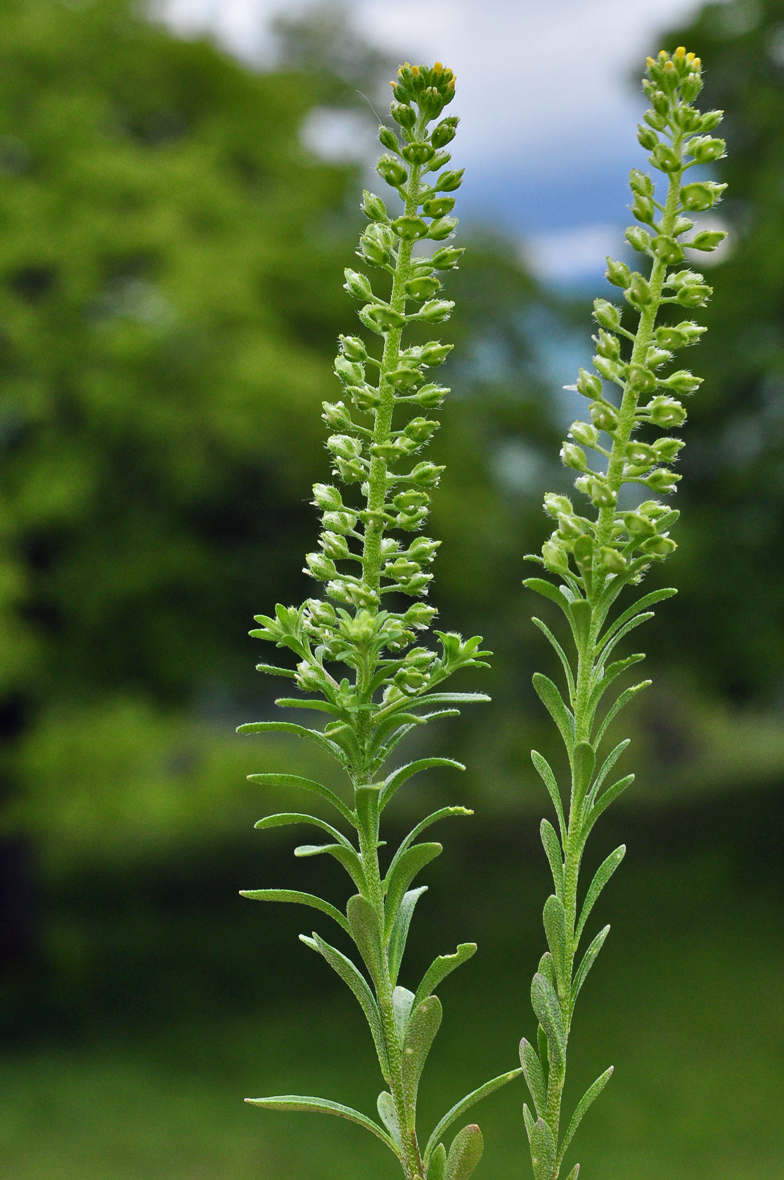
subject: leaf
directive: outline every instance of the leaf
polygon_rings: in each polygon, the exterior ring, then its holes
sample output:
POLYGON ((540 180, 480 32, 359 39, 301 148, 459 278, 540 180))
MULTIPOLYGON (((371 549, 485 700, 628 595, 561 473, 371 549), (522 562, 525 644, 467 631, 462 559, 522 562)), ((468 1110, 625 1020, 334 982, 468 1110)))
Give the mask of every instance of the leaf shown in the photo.
POLYGON ((547 789, 555 808, 561 832, 563 838, 565 834, 566 828, 561 797, 554 774, 547 760, 537 750, 531 750, 532 761, 547 789))
POLYGON ((555 651, 562 665, 566 678, 571 700, 573 703, 576 695, 576 691, 573 674, 566 654, 558 641, 544 622, 536 617, 532 617, 532 621, 545 636, 555 651))
POLYGON ((547 1084, 549 1072, 548 1045, 546 1034, 540 1024, 537 1028, 537 1042, 538 1052, 545 1080, 547 1084))
POLYGON ((592 618, 592 606, 585 598, 577 597, 570 602, 567 613, 577 648, 581 649, 589 636, 592 618))
POLYGON ((454 954, 437 957, 428 969, 417 990, 415 1002, 419 1002, 433 992, 443 979, 464 962, 471 958, 477 950, 477 944, 473 943, 459 944, 454 954))
POLYGON ((536 1180, 551 1180, 555 1166, 557 1147, 553 1133, 547 1122, 540 1117, 536 1122, 531 1132, 530 1141, 532 1167, 536 1180))
POLYGON ((385 1080, 388 1074, 389 1069, 381 1019, 379 1008, 367 982, 354 963, 339 951, 328 944, 314 932, 311 937, 300 935, 300 940, 323 957, 348 986, 361 1006, 370 1027, 385 1080))
POLYGON ((562 848, 556 832, 551 823, 546 819, 542 819, 540 826, 540 834, 543 846, 551 869, 555 889, 558 896, 562 896, 564 875, 563 856, 562 848))
POLYGON ((401 856, 394 858, 383 884, 386 895, 385 937, 389 935, 397 915, 398 908, 404 894, 418 872, 442 852, 443 846, 439 843, 416 844, 409 848, 401 856))
POLYGON ((401 901, 389 940, 387 953, 391 983, 396 983, 406 944, 409 927, 415 906, 420 896, 427 890, 428 886, 421 886, 416 889, 407 891, 401 901))
POLYGON ((265 721, 244 724, 237 727, 236 732, 240 734, 254 734, 266 732, 288 732, 313 741, 342 762, 342 752, 336 743, 327 738, 319 731, 290 722, 278 721, 265 721))
POLYGON ((557 977, 552 953, 548 950, 542 956, 538 966, 538 970, 552 985, 553 989, 557 991, 557 977))
POLYGON ((443 693, 429 693, 415 700, 416 705, 456 704, 475 703, 488 703, 491 699, 487 693, 472 693, 447 692, 443 693))
POLYGON ((398 1147, 386 1132, 367 1116, 351 1108, 332 1101, 308 1096, 284 1095, 255 1099, 244 1099, 250 1104, 267 1109, 291 1111, 307 1111, 340 1116, 365 1128, 375 1135, 390 1148, 396 1156, 400 1158, 398 1147))
POLYGON ((579 1102, 571 1119, 561 1145, 558 1162, 560 1164, 579 1125, 588 1109, 604 1089, 613 1073, 615 1067, 611 1066, 590 1086, 579 1102))
POLYGON ((592 807, 585 821, 585 833, 590 830, 604 810, 630 785, 635 781, 635 774, 629 774, 606 789, 592 807))
POLYGON ((382 784, 360 785, 355 790, 355 805, 358 829, 363 837, 366 846, 373 849, 377 848, 380 806, 380 799, 382 784))
POLYGON ((353 825, 355 824, 354 814, 338 796, 328 788, 313 780, 296 775, 275 773, 260 773, 246 776, 249 781, 271 786, 292 787, 298 787, 315 793, 326 799, 353 825))
POLYGON ((578 1180, 579 1173, 580 1169, 580 1165, 576 1164, 572 1170, 566 1180, 578 1180))
POLYGON ((255 670, 266 674, 279 676, 292 679, 296 679, 296 673, 294 670, 261 663, 255 666, 255 670))
POLYGON ((610 753, 605 760, 591 788, 588 798, 590 802, 593 802, 604 780, 621 755, 623 754, 630 744, 630 739, 623 739, 610 753))
POLYGON ((638 626, 654 617, 654 612, 643 612, 630 620, 621 628, 607 641, 606 645, 602 645, 602 662, 607 659, 618 643, 628 634, 638 626))
POLYGON ((444 1174, 445 1180, 468 1180, 478 1164, 483 1152, 483 1138, 479 1127, 475 1123, 464 1127, 455 1137, 448 1152, 444 1174))
POLYGON ((446 1165, 446 1151, 442 1142, 438 1146, 433 1153, 429 1165, 426 1170, 426 1180, 444 1180, 445 1169, 446 1165))
POLYGON ((678 592, 675 588, 668 588, 654 591, 644 596, 620 615, 610 627, 600 642, 597 647, 597 654, 614 634, 628 621, 641 612, 661 601, 673 596, 678 592))
POLYGON ((571 754, 574 740, 574 717, 563 701, 562 697, 555 684, 547 677, 540 673, 535 673, 532 679, 535 690, 550 714, 558 728, 569 753, 571 754))
POLYGON ((381 806, 383 807, 404 782, 414 775, 428 769, 439 767, 448 767, 460 770, 465 770, 464 764, 449 758, 434 757, 416 760, 400 767, 389 775, 385 782, 382 794, 382 801, 381 806))
POLYGON ((546 1106, 547 1088, 542 1064, 536 1051, 525 1037, 520 1041, 520 1058, 523 1071, 529 1091, 537 1112, 540 1116, 545 1110, 546 1106))
POLYGON ((646 680, 625 690, 619 696, 609 710, 600 727, 594 743, 597 749, 607 729, 618 713, 628 703, 641 691, 649 686, 653 682, 646 680))
POLYGON ((349 898, 346 909, 347 917, 351 935, 376 985, 383 975, 383 952, 380 925, 378 915, 369 900, 360 893, 349 898))
POLYGON ((578 804, 584 797, 589 787, 595 763, 595 752, 593 746, 588 742, 581 741, 576 743, 573 755, 573 794, 578 804))
POLYGON ((548 945, 552 954, 555 965, 557 979, 562 986, 566 978, 567 966, 567 924, 566 913, 562 901, 555 895, 551 895, 545 902, 543 913, 543 922, 548 945))
POLYGON ((587 949, 573 980, 571 991, 571 1001, 573 1006, 589 972, 599 953, 610 930, 610 926, 606 925, 593 940, 587 949))
POLYGON ((531 987, 531 1000, 534 1012, 545 1033, 551 1054, 561 1070, 563 1068, 566 1040, 563 1017, 557 996, 551 982, 540 971, 534 975, 531 987))
POLYGON ((309 893, 286 889, 262 889, 260 890, 246 890, 240 891, 240 895, 251 900, 286 902, 302 904, 323 912, 335 920, 346 932, 350 933, 349 926, 343 914, 328 902, 316 896, 309 893))
POLYGON ((390 865, 389 873, 396 862, 419 835, 430 826, 441 819, 454 816, 470 816, 474 814, 472 810, 459 806, 441 808, 420 821, 402 841, 390 865))
POLYGON ((438 1123, 428 1141, 424 1155, 424 1162, 426 1167, 434 1151, 449 1126, 476 1103, 519 1076, 522 1072, 522 1068, 517 1068, 507 1073, 500 1075, 481 1086, 456 1103, 438 1123))
POLYGON ((442 1020, 442 1006, 436 996, 430 996, 424 1001, 413 1006, 408 1022, 405 1038, 402 1044, 402 1065, 403 1081, 409 1102, 414 1105, 419 1081, 426 1059, 442 1020))
POLYGON ((263 818, 254 825, 254 829, 265 830, 277 827, 306 823, 318 827, 332 836, 335 841, 354 851, 353 846, 344 836, 327 822, 317 817, 302 813, 277 813, 263 818))
POLYGON ((283 708, 294 708, 307 709, 315 711, 325 712, 335 717, 342 718, 346 718, 346 710, 325 701, 316 700, 312 700, 305 698, 277 698, 274 702, 276 706, 283 708))
POLYGON ((404 1040, 415 998, 414 993, 404 987, 396 986, 393 990, 392 1000, 393 1004, 393 1011, 399 1040, 402 1045, 404 1040))
POLYGON ((298 858, 305 858, 325 854, 333 856, 346 870, 351 877, 358 890, 368 889, 360 859, 354 849, 343 844, 330 844, 328 845, 301 845, 294 849, 294 856, 298 858))
POLYGON ((402 1151, 402 1139, 397 1114, 392 1096, 389 1092, 383 1091, 378 1095, 377 1102, 377 1108, 380 1117, 396 1144, 402 1151))
POLYGON ((530 578, 523 581, 523 585, 527 588, 537 593, 555 603, 568 617, 568 603, 563 593, 550 583, 543 579, 537 578, 530 578))
POLYGON ((588 710, 592 713, 598 706, 605 692, 615 679, 630 667, 640 662, 646 658, 644 653, 636 653, 622 660, 617 661, 609 666, 605 673, 593 689, 588 704, 588 710))
POLYGON ((606 858, 597 871, 587 891, 575 933, 578 943, 591 911, 602 890, 618 867, 625 856, 626 846, 622 844, 606 858))

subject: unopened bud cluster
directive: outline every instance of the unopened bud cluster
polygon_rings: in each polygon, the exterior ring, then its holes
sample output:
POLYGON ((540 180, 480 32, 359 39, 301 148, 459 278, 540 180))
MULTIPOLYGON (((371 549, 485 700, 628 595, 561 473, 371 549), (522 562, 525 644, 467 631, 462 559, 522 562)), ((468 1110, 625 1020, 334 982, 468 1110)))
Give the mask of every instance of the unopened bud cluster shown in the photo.
POLYGON ((579 514, 566 496, 547 496, 545 510, 559 523, 542 550, 542 562, 551 572, 576 579, 589 592, 592 584, 604 585, 609 574, 637 581, 652 560, 664 558, 677 548, 667 532, 679 515, 651 498, 633 512, 618 511, 618 496, 623 485, 636 482, 658 496, 675 492, 680 477, 671 467, 684 443, 675 437, 653 435, 650 429, 675 430, 687 420, 682 398, 696 392, 702 380, 686 368, 672 368, 676 352, 698 342, 705 329, 683 314, 704 306, 712 292, 702 275, 689 266, 684 250, 713 251, 724 238, 722 231, 696 229, 692 215, 714 208, 726 186, 709 181, 688 182, 686 174, 695 164, 711 163, 724 156, 725 142, 711 134, 721 121, 722 111, 700 112, 693 104, 702 87, 700 59, 680 48, 671 56, 662 51, 656 59, 649 58, 643 86, 651 104, 639 129, 639 142, 649 153, 649 163, 666 177, 667 190, 663 205, 657 198, 653 176, 637 169, 630 171, 631 209, 638 223, 626 230, 627 243, 650 262, 647 275, 609 257, 606 278, 623 293, 625 308, 600 297, 593 305, 598 330, 592 373, 581 369, 574 389, 588 399, 588 421, 575 421, 561 450, 562 463, 578 472, 574 487, 598 510, 595 520, 579 514), (630 310, 639 317, 635 332, 626 327, 630 310), (661 309, 671 307, 666 323, 656 324, 661 309))

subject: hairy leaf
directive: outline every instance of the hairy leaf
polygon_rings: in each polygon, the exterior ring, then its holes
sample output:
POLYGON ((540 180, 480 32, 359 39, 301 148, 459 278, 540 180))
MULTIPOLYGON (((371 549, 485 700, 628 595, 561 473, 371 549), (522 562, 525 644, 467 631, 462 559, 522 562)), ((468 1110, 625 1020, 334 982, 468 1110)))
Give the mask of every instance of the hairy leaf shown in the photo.
POLYGON ((489 1095, 519 1076, 522 1072, 522 1068, 517 1068, 507 1073, 500 1075, 481 1086, 455 1104, 439 1122, 428 1140, 424 1155, 424 1162, 426 1167, 436 1147, 449 1127, 477 1102, 489 1095))
POLYGON ((401 1046, 404 1041, 410 1016, 415 1000, 414 993, 404 987, 396 986, 393 990, 393 1010, 398 1037, 401 1046))
POLYGON ((597 651, 600 651, 610 638, 633 617, 659 602, 671 597, 677 593, 676 588, 667 588, 654 591, 645 595, 621 614, 609 628, 598 645, 597 651))
POLYGON ((630 744, 630 739, 624 739, 612 750, 605 760, 592 786, 587 799, 592 803, 595 799, 602 784, 619 757, 623 754, 630 744))
POLYGON ((473 943, 458 944, 456 952, 451 955, 440 956, 431 964, 422 980, 416 994, 416 1002, 420 1002, 433 992, 443 979, 464 962, 471 958, 477 950, 477 944, 473 943))
POLYGON ((545 904, 543 914, 543 922, 547 940, 555 965, 557 979, 562 986, 566 978, 567 969, 568 941, 566 913, 562 902, 556 895, 550 895, 545 904))
POLYGON ((393 771, 385 781, 381 804, 382 808, 405 781, 414 775, 431 768, 442 767, 448 767, 460 770, 465 770, 465 765, 453 759, 438 757, 432 757, 415 760, 393 771))
POLYGON ((483 1139, 480 1129, 477 1125, 473 1124, 465 1127, 456 1135, 450 1147, 447 1157, 444 1175, 446 1180, 468 1180, 478 1164, 483 1152, 483 1139))
POLYGON ((567 749, 571 753, 574 740, 574 717, 565 704, 555 684, 547 677, 540 673, 535 673, 532 679, 535 690, 556 724, 560 732, 567 749))
POLYGON ((562 837, 565 837, 566 827, 563 809, 563 805, 555 776, 547 760, 537 750, 531 750, 531 757, 535 767, 546 787, 555 808, 562 837))
POLYGON ((536 1016, 545 1032, 551 1054, 561 1068, 563 1068, 566 1039, 562 1013, 555 990, 550 981, 540 971, 534 975, 531 987, 531 1002, 536 1016))
POLYGON ((556 894, 561 898, 563 890, 563 851, 556 832, 552 825, 547 819, 542 819, 540 826, 540 834, 543 846, 551 869, 556 894))
POLYGON ((426 1170, 426 1180, 444 1180, 446 1164, 446 1151, 442 1142, 435 1150, 432 1155, 429 1165, 426 1170))
POLYGON ((563 1158, 579 1125, 588 1109, 604 1089, 613 1073, 615 1067, 611 1066, 592 1084, 580 1100, 571 1119, 561 1145, 559 1156, 559 1165, 563 1158))
POLYGON ((310 791, 328 800, 350 823, 355 824, 354 814, 338 796, 328 788, 313 780, 296 775, 275 773, 260 773, 247 776, 248 781, 270 786, 295 787, 310 791))
POLYGON ((563 593, 550 583, 543 579, 537 578, 530 578, 523 581, 523 585, 527 588, 537 593, 553 602, 568 616, 568 602, 563 593))
POLYGON ((594 803, 586 819, 584 831, 588 832, 605 809, 630 785, 635 781, 635 774, 629 774, 605 790, 594 803))
POLYGON ((377 1104, 378 1113, 381 1119, 395 1143, 398 1147, 402 1149, 402 1141, 397 1114, 392 1096, 388 1091, 383 1091, 378 1095, 377 1104))
POLYGON ((308 1096, 288 1095, 244 1100, 250 1104, 267 1109, 290 1111, 303 1111, 335 1115, 353 1122, 365 1128, 375 1135, 390 1148, 399 1159, 400 1151, 390 1136, 369 1117, 351 1108, 332 1101, 308 1096))
POLYGON ((532 617, 532 621, 545 636, 555 651, 562 665, 565 674, 571 701, 573 705, 576 694, 574 678, 569 661, 561 645, 550 630, 543 621, 536 617, 532 617))
POLYGON ((530 1138, 531 1156, 533 1170, 536 1180, 551 1180, 556 1159, 557 1147, 553 1133, 547 1122, 540 1117, 536 1122, 532 1130, 530 1138))
POLYGON ((594 742, 595 748, 598 748, 601 741, 606 731, 620 710, 633 699, 639 692, 648 687, 652 683, 649 679, 625 690, 619 696, 609 710, 600 726, 594 742))
POLYGON ((380 1014, 377 1003, 366 980, 351 960, 323 940, 314 932, 311 937, 300 935, 300 940, 323 957, 348 986, 361 1006, 370 1027, 382 1071, 386 1079, 389 1073, 389 1069, 380 1014))
POLYGON ((610 926, 606 925, 593 940, 586 951, 576 973, 572 985, 571 996, 573 1006, 589 972, 599 953, 610 930, 610 926))
POLYGON ((403 1082, 411 1105, 415 1103, 418 1085, 423 1067, 442 1019, 442 1008, 437 996, 431 996, 422 1002, 414 1005, 408 1020, 405 1038, 402 1045, 402 1060, 403 1082))
POLYGON ((348 899, 346 911, 351 934, 377 987, 383 975, 383 953, 381 931, 378 915, 369 900, 364 896, 357 894, 348 899))
POLYGON ((367 890, 367 884, 359 856, 353 849, 343 844, 332 844, 328 845, 301 845, 294 849, 294 855, 298 858, 304 858, 324 854, 332 855, 346 870, 351 877, 358 890, 367 890))
POLYGON ((396 983, 406 944, 409 927, 415 906, 420 896, 427 890, 428 886, 421 886, 416 889, 407 891, 404 895, 399 907, 390 935, 387 953, 391 983, 396 983))
POLYGON ((527 1085, 538 1115, 542 1115, 546 1107, 546 1083, 542 1064, 536 1051, 525 1037, 520 1041, 520 1059, 527 1085))
POLYGON ((383 884, 386 895, 386 927, 385 934, 388 938, 397 915, 399 905, 412 880, 421 869, 442 852, 443 846, 438 843, 426 843, 412 846, 393 862, 383 884))
POLYGON ((302 904, 323 912, 335 920, 346 932, 350 933, 349 925, 343 914, 328 902, 310 893, 284 889, 262 889, 258 890, 245 890, 239 891, 241 896, 252 900, 286 902, 302 904))
POLYGON ((331 825, 320 818, 302 813, 277 813, 263 818, 254 825, 255 829, 264 830, 282 826, 301 824, 310 824, 317 827, 331 835, 336 842, 354 851, 353 846, 344 836, 331 825))
POLYGON ((608 856, 598 869, 587 891, 576 930, 576 939, 579 940, 591 911, 602 890, 609 880, 625 856, 626 846, 622 844, 608 856))

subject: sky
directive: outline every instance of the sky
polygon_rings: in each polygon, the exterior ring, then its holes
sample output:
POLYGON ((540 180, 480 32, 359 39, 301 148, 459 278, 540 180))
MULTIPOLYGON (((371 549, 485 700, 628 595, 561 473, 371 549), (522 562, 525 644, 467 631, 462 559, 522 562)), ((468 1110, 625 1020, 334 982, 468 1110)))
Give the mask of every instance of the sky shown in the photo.
MULTIPOLYGON (((455 143, 454 164, 467 167, 460 203, 462 220, 501 223, 519 242, 530 267, 545 280, 564 287, 590 282, 602 272, 606 253, 620 250, 623 229, 628 223, 626 179, 631 166, 645 166, 645 155, 636 142, 635 128, 645 104, 632 78, 643 69, 645 56, 658 52, 664 31, 687 22, 701 6, 697 0, 349 0, 357 27, 367 39, 409 61, 441 60, 456 71, 459 93, 449 112, 461 115, 460 137, 455 143)), ((174 28, 187 35, 209 30, 230 50, 251 61, 267 61, 271 45, 267 32, 270 18, 285 7, 279 0, 161 0, 165 17, 174 28)), ((345 136, 338 125, 332 128, 333 150, 339 155, 345 136)), ((307 8, 305 0, 286 0, 285 11, 307 8)))

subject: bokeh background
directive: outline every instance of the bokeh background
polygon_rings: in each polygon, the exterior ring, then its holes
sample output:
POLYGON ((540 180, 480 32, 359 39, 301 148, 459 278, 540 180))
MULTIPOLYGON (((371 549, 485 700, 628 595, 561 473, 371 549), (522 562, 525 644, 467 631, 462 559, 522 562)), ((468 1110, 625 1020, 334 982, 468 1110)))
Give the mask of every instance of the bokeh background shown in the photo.
MULTIPOLYGON (((318 404, 334 395, 333 344, 355 314, 340 284, 360 227, 359 196, 373 163, 375 122, 397 60, 442 58, 458 71, 464 265, 450 281, 453 395, 434 449, 448 471, 433 504, 441 624, 485 636, 496 657, 483 682, 494 704, 428 734, 429 748, 468 762, 460 781, 435 775, 400 803, 394 824, 446 799, 473 805, 477 816, 448 832, 411 940, 410 973, 467 938, 481 950, 443 989, 447 1014, 422 1100, 427 1121, 480 1081, 514 1064, 518 1037, 533 1032, 527 986, 542 948, 540 909, 548 888, 536 829, 546 801, 527 760, 530 746, 553 747, 529 676, 552 661, 531 623, 522 557, 543 541, 542 491, 568 484, 554 456, 577 407, 561 388, 591 355, 589 300, 604 293, 603 254, 621 252, 628 168, 645 160, 634 138, 643 55, 684 43, 708 64, 705 104, 724 107, 730 155, 713 173, 731 184, 720 214, 733 239, 710 271, 715 293, 696 370, 707 377, 686 426, 678 552, 665 571, 680 589, 644 635, 655 686, 628 717, 638 784, 602 823, 591 856, 597 861, 623 839, 630 853, 600 904, 615 929, 586 991, 574 1038, 574 1090, 614 1062, 617 1076, 580 1131, 582 1175, 610 1180, 779 1180, 784 1173, 784 587, 784 0, 739 0, 700 7, 681 0, 360 0, 344 8, 229 0, 172 0, 148 9, 127 0, 0 0, 0 1177, 4 1180, 355 1180, 396 1175, 381 1146, 341 1121, 263 1113, 242 1105, 244 1095, 311 1091, 371 1110, 380 1081, 354 1001, 295 938, 313 919, 291 907, 252 906, 236 890, 277 884, 341 893, 328 868, 291 860, 289 837, 252 831, 252 822, 287 799, 246 783, 248 772, 318 767, 285 740, 235 738, 234 725, 273 713, 269 686, 253 673, 252 615, 311 592, 299 568, 317 529, 308 488, 327 471, 318 404)), ((484 1176, 527 1175, 519 1084, 477 1110, 487 1141, 484 1176)))

